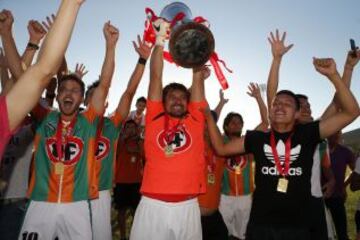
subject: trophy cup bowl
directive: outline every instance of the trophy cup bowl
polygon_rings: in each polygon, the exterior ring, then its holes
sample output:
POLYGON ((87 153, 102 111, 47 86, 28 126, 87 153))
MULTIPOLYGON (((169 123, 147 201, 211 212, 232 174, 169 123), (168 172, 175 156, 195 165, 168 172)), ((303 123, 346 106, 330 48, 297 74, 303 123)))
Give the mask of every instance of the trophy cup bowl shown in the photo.
POLYGON ((169 42, 169 51, 175 63, 185 68, 194 68, 203 66, 209 59, 215 48, 215 40, 209 28, 202 24, 192 21, 192 14, 190 9, 183 3, 177 1, 166 6, 161 12, 160 16, 170 22, 173 22, 173 20, 179 13, 183 13, 185 16, 180 20, 172 24, 169 42))

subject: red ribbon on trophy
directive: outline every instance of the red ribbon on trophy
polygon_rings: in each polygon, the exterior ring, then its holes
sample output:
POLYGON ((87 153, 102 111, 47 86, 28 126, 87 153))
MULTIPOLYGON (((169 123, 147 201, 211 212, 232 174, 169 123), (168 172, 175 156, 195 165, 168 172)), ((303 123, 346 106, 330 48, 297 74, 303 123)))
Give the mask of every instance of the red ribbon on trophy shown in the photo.
MULTIPOLYGON (((219 63, 221 63, 226 70, 230 73, 234 72, 227 67, 225 62, 219 58, 217 52, 213 51, 210 56, 209 60, 214 69, 215 74, 221 86, 225 91, 229 86, 227 80, 219 63)), ((155 31, 153 27, 153 22, 161 18, 156 15, 152 9, 146 7, 145 11, 147 18, 145 22, 145 28, 143 36, 144 41, 150 45, 154 45, 156 40, 156 36, 155 31)), ((176 25, 177 22, 183 20, 186 14, 179 12, 170 22, 162 17, 162 19, 170 23, 170 28, 176 25)), ((200 16, 195 17, 191 20, 195 23, 201 24, 207 28, 211 27, 206 19, 200 16)), ((169 51, 164 51, 164 59, 170 63, 175 63, 178 67, 179 63, 178 65, 169 51)))

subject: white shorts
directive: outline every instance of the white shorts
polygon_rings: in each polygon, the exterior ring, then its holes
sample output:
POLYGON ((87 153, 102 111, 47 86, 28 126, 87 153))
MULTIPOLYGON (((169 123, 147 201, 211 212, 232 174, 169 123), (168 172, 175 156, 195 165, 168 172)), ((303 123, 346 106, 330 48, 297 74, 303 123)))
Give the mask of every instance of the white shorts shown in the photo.
POLYGON ((162 240, 201 240, 202 238, 200 211, 197 198, 175 203, 170 203, 146 197, 143 196, 137 208, 134 219, 130 235, 130 240, 147 240, 151 239, 162 240))
POLYGON ((241 239, 245 239, 246 230, 250 214, 252 202, 252 196, 251 194, 243 196, 229 196, 221 194, 221 198, 219 208, 220 213, 222 214, 224 221, 228 229, 229 235, 231 235, 241 239))
POLYGON ((57 237, 62 240, 79 240, 92 239, 92 234, 90 218, 90 210, 88 201, 79 201, 71 203, 54 203, 38 201, 30 201, 20 233, 18 240, 31 240, 35 239, 40 240, 48 240, 57 237))
POLYGON ((90 201, 91 208, 92 214, 92 222, 93 236, 93 240, 111 240, 112 238, 111 219, 111 199, 110 190, 102 190, 104 191, 99 191, 99 198, 90 201))

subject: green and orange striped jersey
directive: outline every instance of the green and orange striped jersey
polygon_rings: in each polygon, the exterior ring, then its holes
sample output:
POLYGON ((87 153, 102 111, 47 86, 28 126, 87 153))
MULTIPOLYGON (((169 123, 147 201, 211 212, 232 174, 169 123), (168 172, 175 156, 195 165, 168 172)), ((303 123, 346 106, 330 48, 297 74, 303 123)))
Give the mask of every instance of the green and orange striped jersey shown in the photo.
MULTIPOLYGON (((251 154, 245 154, 241 155, 236 155, 225 158, 225 166, 223 175, 222 186, 222 194, 226 195, 235 196, 241 196, 251 194, 254 190, 254 171, 255 169, 253 155, 251 154)), ((224 137, 225 142, 227 142, 229 138, 224 137)))
POLYGON ((67 139, 67 144, 62 144, 63 158, 61 162, 63 166, 62 174, 56 173, 55 165, 60 163, 56 146, 57 140, 56 135, 59 119, 60 121, 60 112, 56 111, 51 111, 39 106, 32 112, 35 119, 40 120, 36 129, 35 144, 35 149, 28 195, 31 200, 64 203, 92 199, 98 197, 98 189, 97 178, 95 170, 96 128, 98 123, 98 119, 92 106, 87 110, 77 115, 77 119, 71 135, 67 139))
POLYGON ((108 117, 104 117, 102 123, 101 129, 101 133, 98 139, 98 147, 96 152, 97 166, 97 173, 98 179, 99 191, 112 189, 112 187, 114 176, 115 162, 117 143, 121 127, 122 118, 119 114, 115 112, 114 116, 108 117))

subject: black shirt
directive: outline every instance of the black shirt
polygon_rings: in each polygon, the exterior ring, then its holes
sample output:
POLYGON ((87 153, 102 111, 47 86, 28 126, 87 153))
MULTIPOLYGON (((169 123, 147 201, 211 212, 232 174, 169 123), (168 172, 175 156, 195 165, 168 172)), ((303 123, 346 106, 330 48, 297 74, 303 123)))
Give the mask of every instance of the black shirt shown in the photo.
POLYGON ((287 193, 277 192, 278 181, 281 176, 278 171, 275 164, 270 142, 270 132, 252 131, 248 131, 245 137, 245 146, 246 152, 254 154, 256 165, 255 183, 256 187, 254 192, 253 203, 250 216, 249 224, 254 225, 295 226, 305 226, 308 220, 309 206, 309 200, 311 196, 311 171, 313 163, 313 157, 315 149, 320 140, 319 129, 319 121, 306 124, 301 124, 294 126, 293 132, 281 133, 274 131, 277 151, 282 165, 284 163, 285 155, 285 142, 292 133, 291 140, 290 163, 289 172, 287 176, 288 182, 287 193))

